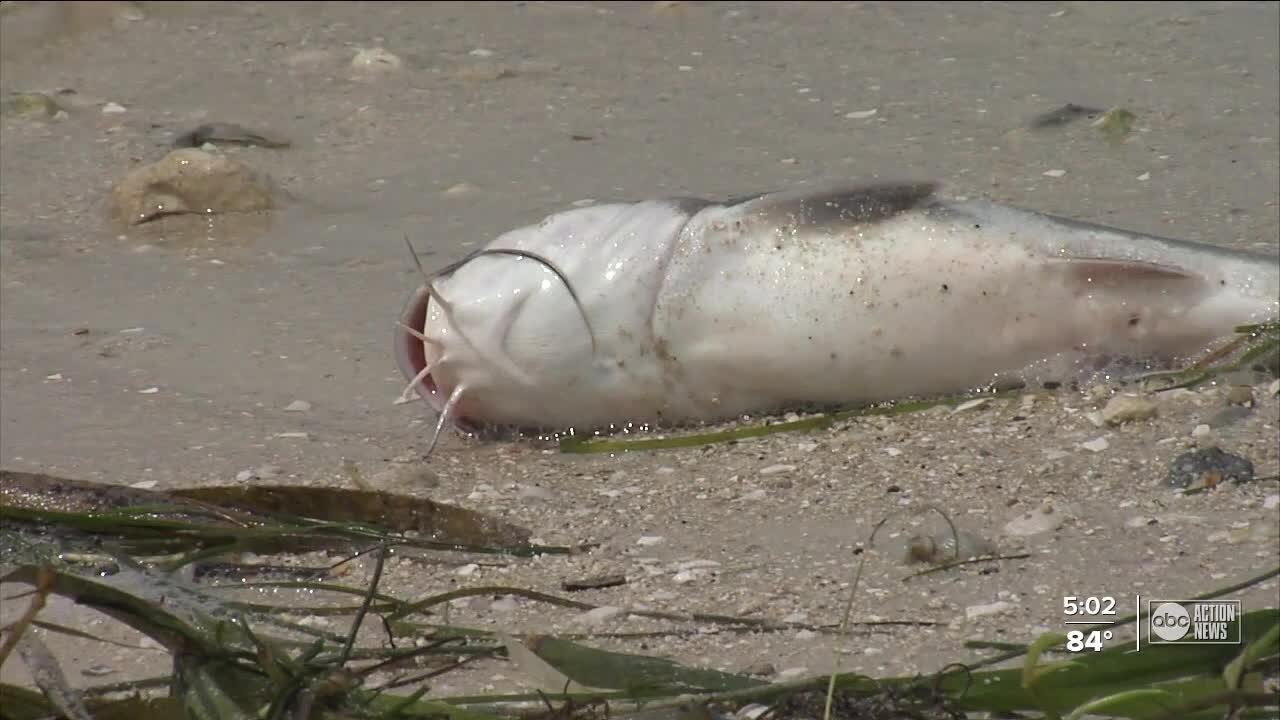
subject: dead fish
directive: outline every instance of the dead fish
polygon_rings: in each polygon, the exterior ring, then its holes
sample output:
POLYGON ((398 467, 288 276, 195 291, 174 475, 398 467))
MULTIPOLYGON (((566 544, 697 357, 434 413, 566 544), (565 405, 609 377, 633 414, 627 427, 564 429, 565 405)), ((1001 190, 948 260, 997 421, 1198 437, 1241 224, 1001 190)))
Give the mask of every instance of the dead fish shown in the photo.
POLYGON ((982 200, 953 201, 939 196, 935 182, 869 184, 841 184, 770 193, 722 202, 685 198, 602 204, 556 213, 533 225, 506 232, 483 248, 429 275, 409 299, 397 324, 393 354, 410 387, 439 413, 433 445, 445 423, 578 432, 632 423, 681 424, 812 406, 843 406, 962 392, 1011 378, 1054 380, 1098 357, 1188 357, 1244 324, 1275 320, 1280 312, 1280 269, 1275 258, 1076 221, 982 200))

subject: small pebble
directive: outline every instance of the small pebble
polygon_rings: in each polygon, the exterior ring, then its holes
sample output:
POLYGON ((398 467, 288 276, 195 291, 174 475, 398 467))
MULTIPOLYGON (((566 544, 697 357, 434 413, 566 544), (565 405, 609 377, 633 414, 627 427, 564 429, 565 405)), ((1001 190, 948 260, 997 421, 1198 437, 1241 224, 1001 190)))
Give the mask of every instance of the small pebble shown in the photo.
POLYGON ((150 387, 145 389, 138 391, 140 395, 141 394, 155 394, 159 392, 159 387, 150 387))
POLYGON ((475 48, 469 52, 469 55, 476 57, 490 57, 494 55, 494 51, 484 48, 475 48))
POLYGON ((455 573, 460 576, 467 577, 474 575, 479 569, 478 564, 473 563, 469 563, 458 568, 455 573))
POLYGON ((250 470, 243 470, 238 472, 236 476, 236 481, 241 483, 246 482, 254 478, 254 473, 250 470))
POLYGON ((966 619, 971 620, 982 617, 1006 613, 1012 610, 1016 607, 1011 603, 1004 601, 998 601, 991 603, 966 607, 965 611, 966 619))
POLYGON ((284 432, 276 434, 276 437, 284 439, 309 439, 309 434, 305 432, 284 432))
POLYGON ((312 408, 311 403, 303 400, 295 400, 285 407, 283 411, 290 412, 309 412, 312 408))
POLYGON ((636 542, 637 545, 646 546, 653 546, 664 542, 665 538, 662 536, 641 536, 636 542))
POLYGON ((1266 497, 1263 502, 1263 509, 1272 510, 1280 507, 1280 494, 1271 494, 1266 497))
POLYGON ((900 449, 893 447, 885 448, 885 453, 892 457, 896 457, 902 455, 903 453, 900 449))
POLYGON ((475 192, 478 188, 470 183, 462 182, 454 185, 445 190, 444 193, 447 196, 458 196, 468 194, 475 192))
POLYGON ((878 113, 878 109, 868 109, 870 110, 854 111, 845 114, 844 117, 848 119, 867 119, 873 117, 878 113))
POLYGON ((706 571, 701 569, 686 569, 675 573, 672 577, 672 581, 677 584, 688 584, 696 581, 706 576, 706 571))
POLYGON ((792 465, 780 464, 765 467, 759 471, 762 476, 767 476, 794 471, 796 467, 792 465))
MULTIPOLYGON (((743 707, 736 713, 736 717, 746 720, 756 720, 770 711, 769 707, 765 705, 757 703, 753 703, 743 707)), ((768 673, 757 673, 752 671, 756 666, 747 669, 747 674, 752 675, 772 675, 774 671, 770 664, 768 673)))
POLYGON ((614 574, 561 582, 561 589, 570 592, 576 592, 601 589, 620 586, 627 584, 627 576, 619 574, 614 574))
POLYGON ((797 678, 806 674, 809 672, 808 667, 795 667, 782 670, 778 674, 778 679, 783 680, 797 678))
POLYGON ((578 616, 579 622, 588 625, 599 625, 618 617, 625 612, 622 608, 611 606, 601 606, 585 612, 578 616))
POLYGON ((351 61, 351 66, 357 70, 381 72, 399 70, 402 66, 401 58, 380 47, 359 50, 351 61))
POLYGON ((1280 395, 1280 378, 1271 383, 1268 390, 1269 394, 1273 396, 1280 395))
POLYGON ((1109 447, 1109 443, 1105 437, 1098 437, 1096 439, 1080 443, 1080 447, 1095 453, 1101 452, 1105 450, 1109 447))
POLYGON ((126 113, 127 109, 123 106, 114 102, 107 102, 102 108, 101 112, 105 114, 117 114, 126 113))
POLYGON ((1066 175, 1066 170, 1060 169, 1052 169, 1044 172, 1043 175, 1047 177, 1054 178, 1060 178, 1066 175))
POLYGON ((1194 438, 1203 438, 1209 436, 1212 431, 1210 425, 1201 423, 1195 426, 1190 434, 1194 438))
POLYGON ((1134 395, 1117 395, 1110 400, 1102 410, 1102 417, 1108 425, 1120 425, 1127 422, 1135 422, 1149 419, 1155 416, 1157 412, 1157 407, 1155 403, 1146 398, 1134 395))
POLYGON ((1160 396, 1162 400, 1169 401, 1189 402, 1198 406, 1202 404, 1204 400, 1204 396, 1202 394, 1186 388, 1178 388, 1162 392, 1160 396))
POLYGON ((159 482, 155 480, 145 480, 130 484, 130 488, 141 489, 153 489, 159 482))
POLYGON ((1230 388, 1227 393, 1225 398, 1227 405, 1251 405, 1254 399, 1253 395, 1253 391, 1251 387, 1242 385, 1235 385, 1230 388))
POLYGON ((1137 180, 1141 181, 1145 181, 1150 180, 1151 176, 1150 172, 1145 172, 1138 176, 1137 175, 1137 180))
POLYGON ((1062 526, 1065 517, 1051 502, 1046 502, 1035 510, 1024 513, 1006 523, 1003 530, 1006 535, 1023 537, 1035 535, 1055 530, 1062 526))

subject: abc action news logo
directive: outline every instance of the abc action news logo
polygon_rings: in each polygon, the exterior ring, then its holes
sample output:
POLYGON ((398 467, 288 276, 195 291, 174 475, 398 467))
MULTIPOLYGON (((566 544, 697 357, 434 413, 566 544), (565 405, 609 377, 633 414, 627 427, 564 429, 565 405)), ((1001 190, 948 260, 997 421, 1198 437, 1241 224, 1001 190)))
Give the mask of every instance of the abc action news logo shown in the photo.
POLYGON ((1241 614, 1240 600, 1187 601, 1149 600, 1148 605, 1148 642, 1155 644, 1242 644, 1241 614))

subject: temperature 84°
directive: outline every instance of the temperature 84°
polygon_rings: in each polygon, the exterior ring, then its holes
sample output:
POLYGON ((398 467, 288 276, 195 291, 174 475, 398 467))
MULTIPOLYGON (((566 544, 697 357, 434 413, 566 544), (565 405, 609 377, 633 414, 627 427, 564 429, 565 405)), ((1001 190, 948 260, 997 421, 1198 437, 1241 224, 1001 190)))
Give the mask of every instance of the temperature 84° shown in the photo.
POLYGON ((1100 653, 1104 648, 1104 642, 1113 639, 1114 633, 1110 630, 1098 630, 1086 631, 1074 630, 1067 633, 1067 649, 1072 652, 1081 652, 1088 649, 1100 653))

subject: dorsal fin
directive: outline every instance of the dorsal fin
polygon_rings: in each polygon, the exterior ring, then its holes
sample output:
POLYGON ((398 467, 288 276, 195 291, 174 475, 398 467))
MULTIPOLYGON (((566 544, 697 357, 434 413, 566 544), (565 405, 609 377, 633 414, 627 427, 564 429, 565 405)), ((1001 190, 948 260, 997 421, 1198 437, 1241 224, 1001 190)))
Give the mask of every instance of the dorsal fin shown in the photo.
POLYGON ((873 183, 833 183, 786 191, 769 193, 727 201, 725 205, 753 222, 761 222, 776 226, 804 227, 805 226, 879 222, 913 209, 925 206, 934 196, 939 183, 905 181, 873 183))

